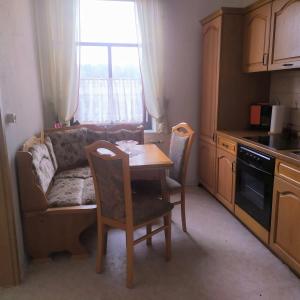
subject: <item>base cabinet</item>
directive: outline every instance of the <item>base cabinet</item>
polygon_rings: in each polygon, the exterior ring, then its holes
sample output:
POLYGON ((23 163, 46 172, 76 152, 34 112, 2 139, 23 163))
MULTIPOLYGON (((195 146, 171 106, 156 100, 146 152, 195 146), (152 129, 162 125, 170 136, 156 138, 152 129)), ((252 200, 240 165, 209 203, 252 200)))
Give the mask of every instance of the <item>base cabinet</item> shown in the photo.
POLYGON ((235 169, 236 161, 235 157, 231 154, 223 150, 218 148, 217 150, 216 169, 217 176, 216 181, 216 196, 229 210, 234 211, 234 206, 235 184, 235 169))
POLYGON ((275 177, 273 200, 272 221, 270 242, 270 246, 276 254, 282 258, 287 264, 297 272, 300 273, 300 236, 299 232, 300 228, 300 187, 289 183, 281 178, 275 177))
POLYGON ((216 156, 216 145, 200 140, 199 145, 199 179, 201 184, 208 190, 213 194, 215 194, 215 180, 216 176, 215 172, 216 156))

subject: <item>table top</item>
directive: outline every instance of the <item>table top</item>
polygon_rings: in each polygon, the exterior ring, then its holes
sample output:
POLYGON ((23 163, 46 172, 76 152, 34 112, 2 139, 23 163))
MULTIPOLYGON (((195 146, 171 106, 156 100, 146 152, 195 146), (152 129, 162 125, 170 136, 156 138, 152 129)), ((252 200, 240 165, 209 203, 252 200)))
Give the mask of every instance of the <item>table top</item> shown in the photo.
POLYGON ((160 168, 170 168, 173 164, 169 157, 160 150, 159 147, 154 144, 146 144, 142 145, 136 145, 132 150, 132 154, 130 154, 129 163, 131 169, 160 168))

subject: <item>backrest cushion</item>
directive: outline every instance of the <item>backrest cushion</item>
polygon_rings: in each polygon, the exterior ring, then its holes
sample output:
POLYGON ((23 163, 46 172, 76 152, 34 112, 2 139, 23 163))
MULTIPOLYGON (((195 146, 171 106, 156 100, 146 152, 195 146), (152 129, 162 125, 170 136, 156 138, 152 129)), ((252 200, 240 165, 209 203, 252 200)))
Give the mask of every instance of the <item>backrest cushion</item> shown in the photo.
POLYGON ((87 128, 80 128, 78 129, 72 129, 68 130, 58 131, 49 132, 48 135, 51 139, 55 155, 57 160, 58 166, 58 171, 65 170, 80 167, 87 164, 87 160, 84 147, 86 146, 86 142, 87 128))
POLYGON ((97 131, 89 129, 87 129, 87 136, 86 141, 88 146, 89 145, 99 140, 107 140, 107 136, 106 131, 97 131))
POLYGON ((55 171, 58 169, 58 165, 54 151, 52 143, 50 137, 46 137, 45 140, 45 144, 49 152, 55 171))
POLYGON ((100 198, 101 214, 106 217, 115 219, 120 221, 125 219, 125 197, 124 188, 123 167, 121 159, 111 160, 105 160, 95 156, 96 155, 91 155, 91 161, 93 170, 94 168, 96 184, 99 188, 100 198))
POLYGON ((120 129, 122 130, 112 131, 108 131, 107 134, 107 140, 112 143, 114 144, 118 141, 123 140, 132 140, 136 141, 140 144, 144 143, 143 142, 143 137, 144 133, 143 129, 139 130, 134 130, 120 129))
POLYGON ((169 158, 173 161, 173 165, 171 169, 170 170, 170 177, 180 183, 181 183, 181 177, 183 169, 184 157, 189 137, 187 136, 181 136, 175 133, 172 133, 171 137, 170 146, 169 158))
POLYGON ((33 160, 33 166, 35 174, 36 174, 37 182, 41 187, 44 193, 46 193, 50 184, 51 181, 54 175, 55 171, 49 152, 45 144, 35 144, 28 150, 31 152, 33 160))

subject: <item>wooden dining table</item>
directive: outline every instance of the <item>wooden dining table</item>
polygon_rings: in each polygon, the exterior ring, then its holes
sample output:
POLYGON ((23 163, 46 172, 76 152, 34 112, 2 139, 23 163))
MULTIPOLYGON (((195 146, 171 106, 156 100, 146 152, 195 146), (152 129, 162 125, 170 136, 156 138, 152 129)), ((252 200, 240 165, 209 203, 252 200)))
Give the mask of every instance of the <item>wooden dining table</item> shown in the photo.
POLYGON ((160 180, 162 187, 163 198, 169 201, 167 192, 166 181, 166 171, 172 167, 173 163, 171 159, 155 144, 145 144, 141 145, 137 145, 133 146, 129 153, 129 163, 131 174, 131 180, 160 180))

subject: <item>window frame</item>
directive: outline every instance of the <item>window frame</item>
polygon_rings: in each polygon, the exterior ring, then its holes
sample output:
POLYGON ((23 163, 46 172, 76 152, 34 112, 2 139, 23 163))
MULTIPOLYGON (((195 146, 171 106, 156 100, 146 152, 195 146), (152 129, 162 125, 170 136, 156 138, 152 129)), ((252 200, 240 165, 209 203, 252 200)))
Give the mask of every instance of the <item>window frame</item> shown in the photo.
MULTIPOLYGON (((106 47, 108 52, 108 79, 113 79, 112 68, 112 48, 115 47, 122 47, 135 48, 139 49, 139 47, 140 47, 138 43, 114 43, 92 42, 88 42, 84 41, 84 42, 79 41, 78 43, 77 41, 77 47, 79 48, 79 52, 81 51, 81 47, 106 47)), ((132 124, 143 125, 145 130, 151 130, 152 128, 152 119, 148 112, 147 111, 145 103, 143 80, 142 76, 141 74, 142 91, 142 95, 143 115, 143 122, 141 123, 130 123, 132 124)), ((109 124, 128 124, 126 123, 120 123, 112 122, 109 124)), ((124 1, 129 2, 133 2, 133 0, 121 0, 124 1)), ((108 0, 111 1, 121 1, 119 0, 108 0)), ((140 71, 141 73, 141 68, 140 71)))

